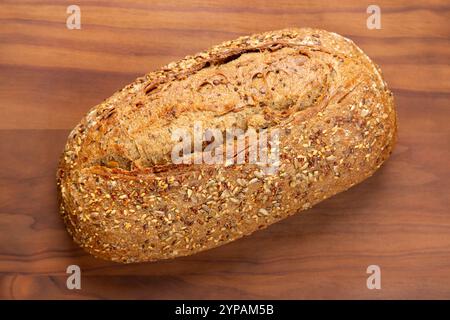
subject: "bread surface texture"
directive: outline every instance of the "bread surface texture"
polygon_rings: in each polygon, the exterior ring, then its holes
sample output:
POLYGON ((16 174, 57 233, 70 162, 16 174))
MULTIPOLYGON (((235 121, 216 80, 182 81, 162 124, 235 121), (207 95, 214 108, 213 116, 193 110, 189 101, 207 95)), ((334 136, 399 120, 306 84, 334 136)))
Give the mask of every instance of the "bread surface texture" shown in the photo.
POLYGON ((75 242, 96 257, 124 263, 151 261, 189 255, 225 244, 308 208, 327 198, 345 190, 371 176, 390 155, 396 140, 396 116, 393 97, 382 77, 380 69, 351 41, 337 34, 315 29, 303 28, 282 30, 246 36, 215 46, 208 50, 172 63, 135 81, 90 110, 69 135, 57 172, 57 181, 61 213, 68 230, 75 242), (223 164, 174 164, 171 153, 176 143, 171 136, 179 128, 193 134, 193 124, 200 121, 204 128, 214 128, 224 132, 230 128, 278 133, 278 160, 276 170, 268 174, 259 163, 223 164))

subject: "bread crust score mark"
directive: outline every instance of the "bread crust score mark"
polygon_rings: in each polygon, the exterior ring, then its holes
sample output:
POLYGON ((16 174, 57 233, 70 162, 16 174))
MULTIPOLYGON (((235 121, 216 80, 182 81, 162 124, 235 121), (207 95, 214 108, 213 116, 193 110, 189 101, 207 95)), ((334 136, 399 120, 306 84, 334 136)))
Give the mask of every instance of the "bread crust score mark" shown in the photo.
POLYGON ((126 263, 158 260, 188 255, 225 244, 267 226, 347 189, 372 175, 390 155, 396 140, 396 116, 393 97, 382 77, 379 68, 351 41, 337 34, 315 29, 304 28, 275 31, 243 37, 217 45, 208 50, 172 63, 135 81, 90 110, 70 134, 57 171, 57 180, 61 214, 69 232, 77 243, 94 256, 109 260, 126 263), (276 173, 267 176, 256 163, 226 166, 201 164, 176 165, 171 162, 170 152, 175 142, 169 138, 174 128, 191 128, 195 119, 205 125, 223 130, 229 127, 279 130, 280 165, 276 173))

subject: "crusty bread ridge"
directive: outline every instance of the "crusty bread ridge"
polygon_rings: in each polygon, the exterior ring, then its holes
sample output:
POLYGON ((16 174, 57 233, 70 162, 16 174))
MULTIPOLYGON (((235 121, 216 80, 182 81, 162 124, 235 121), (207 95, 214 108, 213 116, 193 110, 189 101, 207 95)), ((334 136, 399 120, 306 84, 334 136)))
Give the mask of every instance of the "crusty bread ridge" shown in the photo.
POLYGON ((158 260, 188 255, 225 244, 307 208, 360 182, 372 175, 391 154, 396 138, 396 116, 393 97, 382 77, 379 68, 351 41, 337 34, 315 29, 304 28, 281 30, 248 36, 225 42, 208 50, 172 63, 135 81, 90 110, 70 134, 57 171, 57 181, 62 217, 75 242, 96 257, 126 263, 158 260), (171 162, 170 152, 175 142, 170 139, 171 130, 181 127, 190 130, 195 119, 221 130, 230 127, 279 130, 280 164, 275 174, 263 174, 258 164, 220 165, 195 164, 189 165, 176 165, 171 162))

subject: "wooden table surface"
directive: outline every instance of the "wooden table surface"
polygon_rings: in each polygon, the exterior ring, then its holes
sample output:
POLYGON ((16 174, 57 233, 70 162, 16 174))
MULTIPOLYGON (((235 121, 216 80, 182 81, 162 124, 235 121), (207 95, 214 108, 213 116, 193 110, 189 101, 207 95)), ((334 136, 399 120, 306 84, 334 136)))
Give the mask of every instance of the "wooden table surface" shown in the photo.
POLYGON ((68 1, 6 1, 0 4, 0 298, 14 299, 69 298, 179 299, 196 298, 238 299, 267 298, 311 299, 450 298, 450 160, 450 45, 450 6, 448 1, 375 1, 381 8, 382 30, 369 30, 366 26, 368 2, 352 1, 167 1, 75 1, 81 8, 81 30, 66 29, 68 1), (67 234, 57 211, 55 177, 57 161, 69 131, 91 107, 139 76, 172 61, 241 35, 289 27, 311 26, 337 32, 354 40, 382 69, 389 85, 395 95, 399 119, 399 142, 390 160, 371 179, 308 210, 234 243, 193 256, 166 261, 133 265, 120 265, 95 259, 76 246, 67 234), (66 285, 66 267, 73 264, 80 265, 82 290, 67 290, 66 285), (373 263, 381 268, 381 290, 368 290, 366 268, 373 263))

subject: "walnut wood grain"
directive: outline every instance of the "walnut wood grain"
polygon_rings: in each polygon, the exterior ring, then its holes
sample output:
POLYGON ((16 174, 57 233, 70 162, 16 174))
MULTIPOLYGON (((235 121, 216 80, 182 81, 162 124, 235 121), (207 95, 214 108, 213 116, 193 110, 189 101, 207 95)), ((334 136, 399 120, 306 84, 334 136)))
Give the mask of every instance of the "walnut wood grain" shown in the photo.
POLYGON ((174 1, 77 1, 82 11, 82 30, 68 31, 65 26, 67 2, 41 1, 3 1, 0 5, 0 170, 0 298, 14 299, 23 298, 125 298, 174 299, 195 298, 364 298, 450 298, 450 174, 448 168, 450 158, 449 59, 449 5, 444 1, 398 1, 393 4, 378 0, 382 13, 382 30, 367 30, 366 25, 366 5, 356 1, 341 1, 338 7, 332 7, 324 1, 230 1, 213 3, 209 1, 185 1, 182 5, 174 1), (69 131, 88 109, 140 75, 171 61, 240 35, 281 28, 287 26, 312 26, 338 32, 353 39, 382 69, 386 79, 396 98, 399 120, 399 141, 393 156, 374 177, 304 213, 289 218, 249 237, 219 248, 189 257, 154 263, 122 266, 92 258, 72 243, 58 215, 55 192, 55 173, 57 161, 69 131), (66 290, 66 266, 77 263, 82 269, 82 291, 66 290), (366 289, 366 267, 377 263, 382 269, 382 290, 366 289))

